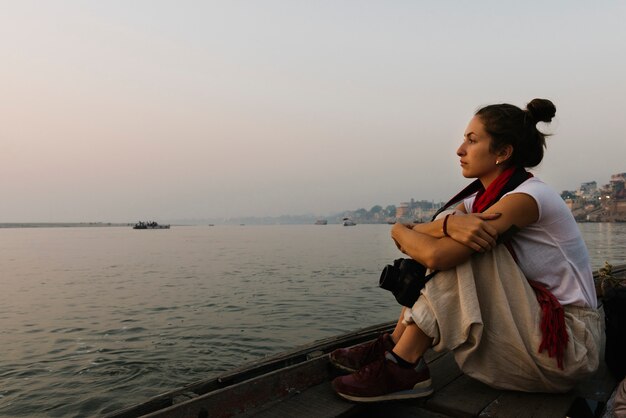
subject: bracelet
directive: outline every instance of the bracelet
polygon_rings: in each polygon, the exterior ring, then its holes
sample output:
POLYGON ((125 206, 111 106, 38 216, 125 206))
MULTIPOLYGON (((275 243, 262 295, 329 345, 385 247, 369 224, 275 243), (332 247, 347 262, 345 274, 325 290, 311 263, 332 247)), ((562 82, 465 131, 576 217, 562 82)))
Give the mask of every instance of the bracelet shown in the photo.
POLYGON ((446 215, 443 222, 443 232, 445 237, 450 237, 450 236, 447 231, 447 225, 448 219, 452 214, 450 213, 446 215))

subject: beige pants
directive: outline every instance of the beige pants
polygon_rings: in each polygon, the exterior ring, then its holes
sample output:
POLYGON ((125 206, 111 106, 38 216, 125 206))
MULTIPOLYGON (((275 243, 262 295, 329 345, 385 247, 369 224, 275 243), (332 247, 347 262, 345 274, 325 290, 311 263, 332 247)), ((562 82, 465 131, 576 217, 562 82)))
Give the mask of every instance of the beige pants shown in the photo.
POLYGON ((453 350, 456 361, 463 372, 476 379, 496 388, 535 392, 565 392, 572 388, 577 382, 594 372, 598 366, 600 341, 602 333, 601 318, 597 310, 570 306, 565 306, 565 319, 569 340, 564 356, 564 370, 559 369, 556 359, 538 351, 542 337, 540 329, 541 310, 532 289, 506 248, 502 245, 485 254, 477 254, 468 261, 448 271, 440 272, 427 284, 418 300, 412 308, 405 311, 405 322, 414 322, 428 335, 433 338, 433 347, 436 351, 453 350))

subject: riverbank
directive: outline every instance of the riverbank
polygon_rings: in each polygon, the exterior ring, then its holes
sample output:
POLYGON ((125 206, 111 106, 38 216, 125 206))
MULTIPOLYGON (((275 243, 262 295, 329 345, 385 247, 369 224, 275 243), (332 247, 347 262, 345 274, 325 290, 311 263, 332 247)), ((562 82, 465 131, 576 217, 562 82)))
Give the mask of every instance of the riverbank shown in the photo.
POLYGON ((134 225, 129 223, 115 223, 93 222, 67 223, 47 223, 43 222, 41 223, 33 222, 31 223, 0 223, 0 228, 55 228, 78 227, 114 227, 129 226, 134 225))

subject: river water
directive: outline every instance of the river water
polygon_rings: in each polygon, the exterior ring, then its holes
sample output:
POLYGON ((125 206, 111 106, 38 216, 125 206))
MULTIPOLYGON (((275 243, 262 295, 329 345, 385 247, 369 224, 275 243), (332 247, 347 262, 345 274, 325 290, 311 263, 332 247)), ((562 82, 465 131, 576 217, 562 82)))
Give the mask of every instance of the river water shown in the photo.
MULTIPOLYGON (((401 255, 389 237, 389 225, 359 225, 355 227, 286 225, 282 226, 212 226, 174 227, 169 230, 136 231, 129 228, 54 228, 0 229, 0 416, 97 416, 146 400, 150 397, 266 356, 320 339, 397 318, 398 306, 390 293, 378 288, 378 277, 383 266, 401 255)), ((606 262, 626 264, 626 224, 578 224, 588 245, 594 271, 606 262)))

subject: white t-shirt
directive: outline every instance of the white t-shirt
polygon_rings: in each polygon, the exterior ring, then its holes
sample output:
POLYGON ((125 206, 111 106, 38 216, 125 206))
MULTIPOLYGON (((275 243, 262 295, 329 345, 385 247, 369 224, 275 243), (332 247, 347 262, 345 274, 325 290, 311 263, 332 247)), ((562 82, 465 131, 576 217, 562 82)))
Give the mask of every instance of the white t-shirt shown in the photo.
MULTIPOLYGON (((517 232, 512 239, 512 246, 518 259, 520 267, 527 279, 545 284, 561 304, 597 308, 597 299, 588 252, 580 231, 569 209, 557 193, 536 177, 531 177, 515 189, 505 195, 516 193, 523 193, 532 197, 537 203, 539 214, 538 220, 517 232)), ((472 195, 464 201, 466 212, 470 213, 476 196, 472 195)))

